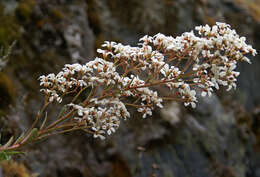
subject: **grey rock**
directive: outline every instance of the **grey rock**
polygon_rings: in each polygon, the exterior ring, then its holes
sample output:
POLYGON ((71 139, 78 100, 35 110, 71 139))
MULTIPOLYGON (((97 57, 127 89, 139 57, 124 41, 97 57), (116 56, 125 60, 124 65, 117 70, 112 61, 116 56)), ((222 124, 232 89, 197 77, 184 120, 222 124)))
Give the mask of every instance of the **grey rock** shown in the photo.
MULTIPOLYGON (((200 98, 198 106, 194 111, 179 105, 175 113, 161 114, 156 109, 154 118, 142 119, 140 115, 133 113, 133 118, 127 122, 123 122, 118 132, 104 141, 99 141, 81 132, 77 132, 67 135, 53 137, 31 147, 30 153, 25 157, 20 157, 16 159, 27 163, 31 170, 41 176, 111 176, 119 175, 143 177, 149 176, 186 177, 243 177, 247 176, 260 177, 260 153, 253 149, 254 133, 247 124, 242 126, 237 123, 238 116, 231 106, 223 103, 228 97, 228 93, 223 94, 219 91, 218 96, 214 95, 210 98, 200 98), (241 132, 251 131, 242 138, 241 132)), ((19 123, 16 130, 25 130, 33 120, 41 103, 39 94, 37 76, 51 72, 57 73, 64 64, 76 62, 83 63, 95 57, 95 48, 105 40, 115 40, 126 44, 137 45, 139 37, 147 33, 154 34, 159 32, 175 36, 187 31, 193 30, 196 25, 221 21, 229 23, 242 35, 247 36, 249 43, 256 47, 260 46, 259 24, 250 13, 233 0, 210 1, 202 0, 166 0, 162 1, 156 0, 131 0, 127 1, 115 0, 82 0, 76 1, 54 0, 38 0, 34 8, 31 23, 20 22, 21 29, 23 29, 21 47, 16 53, 24 53, 24 60, 9 68, 17 85, 18 93, 16 107, 10 110, 9 118, 19 123), (63 15, 59 21, 52 14, 53 10, 58 10, 63 15)), ((238 68, 241 73, 238 83, 238 88, 231 98, 244 106, 249 113, 259 104, 260 97, 259 66, 259 55, 252 60, 252 65, 242 65, 238 68)), ((14 10, 7 7, 17 8, 13 1, 5 1, 6 8, 11 14, 14 10)))

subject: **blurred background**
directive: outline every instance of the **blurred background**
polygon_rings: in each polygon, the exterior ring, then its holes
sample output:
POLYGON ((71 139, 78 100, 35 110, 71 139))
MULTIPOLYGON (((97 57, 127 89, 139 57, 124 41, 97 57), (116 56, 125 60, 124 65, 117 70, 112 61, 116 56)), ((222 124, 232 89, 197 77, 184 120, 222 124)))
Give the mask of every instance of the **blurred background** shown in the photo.
MULTIPOLYGON (((169 104, 162 110, 155 110, 153 116, 144 120, 139 114, 133 114, 130 120, 122 123, 118 131, 104 141, 97 140, 82 132, 77 132, 53 137, 28 147, 26 156, 16 156, 12 161, 0 163, 0 177, 28 177, 32 176, 49 177, 260 177, 260 54, 252 59, 252 65, 240 64, 238 69, 241 73, 238 83, 238 89, 230 93, 220 90, 210 98, 200 99, 197 109, 186 108, 181 104, 173 102, 169 104)), ((213 25, 216 21, 229 23, 241 36, 246 36, 247 40, 259 53, 260 43, 260 0, 0 0, 0 45, 6 51, 13 41, 17 41, 13 48, 7 64, 3 65, 0 75, 0 130, 2 134, 2 143, 8 140, 12 134, 16 136, 29 127, 42 104, 43 98, 39 91, 39 76, 53 72, 58 73, 65 63, 85 63, 93 59, 96 55, 96 50, 106 39, 136 46, 139 38, 146 34, 154 35, 160 32, 168 35, 177 36, 184 32, 193 30, 196 25, 207 24, 213 25)))

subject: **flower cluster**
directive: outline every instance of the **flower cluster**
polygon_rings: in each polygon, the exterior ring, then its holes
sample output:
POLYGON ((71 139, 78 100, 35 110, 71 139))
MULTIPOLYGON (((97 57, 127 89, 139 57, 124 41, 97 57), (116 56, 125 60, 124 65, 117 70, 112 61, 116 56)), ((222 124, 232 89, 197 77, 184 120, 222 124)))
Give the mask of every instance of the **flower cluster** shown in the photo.
POLYGON ((119 126, 120 122, 120 118, 124 118, 125 119, 129 117, 130 117, 130 115, 125 106, 123 102, 122 102, 117 98, 104 99, 100 100, 94 98, 89 101, 89 104, 93 106, 91 106, 85 107, 72 103, 68 105, 70 106, 77 111, 77 115, 74 119, 79 121, 80 122, 84 122, 85 128, 90 128, 94 133, 94 138, 98 137, 102 139, 104 139, 105 132, 109 135, 114 132, 119 126))
POLYGON ((40 84, 43 88, 47 102, 51 102, 56 101, 61 103, 64 96, 74 94, 76 95, 69 106, 75 113, 73 118, 75 122, 84 123, 84 128, 94 134, 94 137, 104 138, 105 134, 111 135, 119 126, 121 118, 125 119, 130 117, 127 107, 133 106, 142 114, 144 119, 148 115, 152 115, 152 110, 156 107, 163 108, 162 104, 163 100, 171 100, 182 101, 185 106, 191 105, 195 109, 197 100, 196 95, 198 90, 202 96, 211 96, 213 89, 219 89, 220 85, 226 86, 228 90, 236 87, 236 82, 239 72, 235 71, 238 62, 243 61, 250 62, 246 54, 256 55, 256 50, 245 43, 245 37, 239 37, 235 30, 230 29, 230 25, 223 23, 217 23, 212 27, 206 26, 199 26, 194 29, 198 32, 186 32, 176 38, 159 34, 152 36, 147 35, 141 38, 138 48, 114 42, 106 42, 102 45, 103 49, 97 49, 100 57, 83 65, 79 64, 66 65, 60 73, 40 77, 40 84), (157 93, 158 86, 169 89, 168 95, 162 96, 157 93), (79 96, 84 98, 78 99, 79 96))

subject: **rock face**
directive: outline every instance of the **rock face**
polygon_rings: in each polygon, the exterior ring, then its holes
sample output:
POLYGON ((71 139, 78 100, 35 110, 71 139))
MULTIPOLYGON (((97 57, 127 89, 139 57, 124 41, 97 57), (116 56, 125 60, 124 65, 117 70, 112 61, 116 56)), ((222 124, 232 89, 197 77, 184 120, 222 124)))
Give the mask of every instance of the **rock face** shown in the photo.
MULTIPOLYGON (((260 97, 259 90, 260 63, 259 55, 252 60, 253 65, 242 65, 238 69, 241 73, 238 85, 239 90, 229 96, 221 91, 209 98, 200 100, 198 108, 194 110, 187 109, 177 103, 173 103, 167 111, 155 111, 154 117, 147 119, 141 119, 137 114, 127 122, 123 122, 118 132, 104 141, 97 140, 81 132, 76 132, 71 134, 53 137, 43 142, 31 146, 28 155, 15 159, 26 166, 33 173, 43 177, 90 177, 94 176, 123 177, 135 176, 140 177, 155 176, 162 177, 260 177, 260 118, 259 113, 260 97)), ((145 34, 155 34, 159 32, 175 36, 192 29, 197 25, 208 23, 213 24, 217 21, 227 22, 242 35, 247 37, 248 42, 258 49, 260 45, 259 31, 260 27, 260 2, 256 0, 221 0, 217 1, 197 0, 130 0, 126 1, 118 0, 25 0, 21 1, 9 0, 2 0, 0 4, 0 45, 5 47, 16 39, 17 43, 8 65, 3 71, 6 80, 0 80, 0 87, 5 89, 0 94, 0 100, 5 100, 5 104, 0 103, 0 119, 2 135, 7 137, 13 134, 17 134, 29 127, 37 111, 41 105, 42 98, 39 94, 39 84, 37 79, 40 75, 52 72, 57 73, 64 64, 77 62, 83 63, 92 59, 96 55, 95 50, 105 40, 111 40, 133 45, 137 43, 139 38, 145 34), (7 89, 9 85, 16 85, 13 92, 7 89)), ((0 165, 0 176, 4 175, 6 166, 0 165)), ((14 171, 12 176, 22 176, 14 171)))

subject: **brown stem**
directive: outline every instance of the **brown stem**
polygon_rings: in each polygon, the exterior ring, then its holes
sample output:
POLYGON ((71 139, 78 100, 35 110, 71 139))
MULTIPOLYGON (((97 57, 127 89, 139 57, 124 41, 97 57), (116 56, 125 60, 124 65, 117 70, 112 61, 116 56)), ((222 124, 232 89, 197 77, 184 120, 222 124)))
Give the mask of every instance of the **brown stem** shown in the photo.
POLYGON ((191 59, 189 59, 186 63, 182 71, 182 73, 185 73, 186 71, 192 63, 193 60, 191 59))
POLYGON ((36 138, 36 141, 40 140, 44 138, 46 138, 50 136, 61 134, 74 131, 77 130, 83 130, 83 128, 88 128, 90 127, 83 126, 81 127, 74 127, 70 129, 65 130, 52 133, 46 135, 40 136, 36 138))
POLYGON ((142 85, 141 85, 130 87, 125 88, 124 90, 128 90, 140 88, 149 87, 163 84, 176 81, 178 79, 172 79, 168 80, 162 80, 155 82, 142 85))
POLYGON ((75 110, 73 110, 71 111, 61 118, 57 120, 47 127, 46 129, 49 129, 54 127, 58 124, 67 119, 73 114, 75 110))

